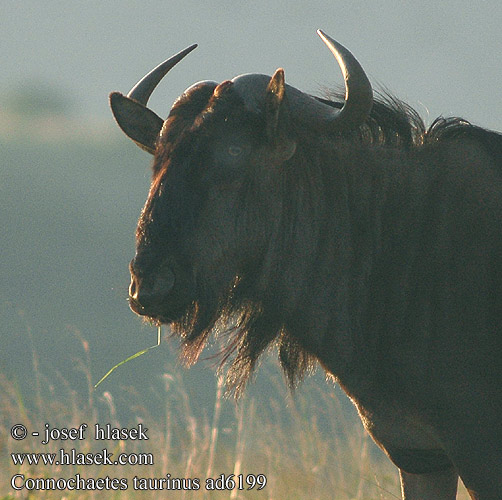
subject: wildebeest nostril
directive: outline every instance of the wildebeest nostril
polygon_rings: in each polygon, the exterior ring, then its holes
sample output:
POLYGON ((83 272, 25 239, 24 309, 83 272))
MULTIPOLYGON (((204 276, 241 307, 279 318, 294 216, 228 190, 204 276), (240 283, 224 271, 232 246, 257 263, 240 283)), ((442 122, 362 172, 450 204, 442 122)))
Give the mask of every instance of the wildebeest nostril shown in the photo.
POLYGON ((131 282, 129 288, 129 296, 135 299, 136 301, 137 289, 137 279, 132 273, 131 276, 131 282))
POLYGON ((129 288, 129 296, 135 304, 146 311, 153 306, 157 307, 163 303, 174 286, 175 278, 174 273, 168 268, 164 266, 153 273, 146 276, 132 260, 130 265, 131 275, 131 282, 129 288))

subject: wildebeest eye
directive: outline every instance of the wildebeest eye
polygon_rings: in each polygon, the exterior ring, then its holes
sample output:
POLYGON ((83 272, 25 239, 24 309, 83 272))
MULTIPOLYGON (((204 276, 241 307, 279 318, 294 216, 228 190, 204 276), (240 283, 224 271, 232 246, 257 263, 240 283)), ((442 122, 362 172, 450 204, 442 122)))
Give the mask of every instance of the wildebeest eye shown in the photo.
POLYGON ((237 145, 232 145, 228 147, 228 154, 233 157, 236 157, 241 155, 243 151, 243 148, 237 145))
POLYGON ((213 168, 208 169, 208 176, 223 183, 241 176, 247 171, 246 166, 252 152, 252 144, 249 138, 243 134, 235 133, 230 134, 226 134, 218 140, 214 141, 206 154, 211 158, 213 168))

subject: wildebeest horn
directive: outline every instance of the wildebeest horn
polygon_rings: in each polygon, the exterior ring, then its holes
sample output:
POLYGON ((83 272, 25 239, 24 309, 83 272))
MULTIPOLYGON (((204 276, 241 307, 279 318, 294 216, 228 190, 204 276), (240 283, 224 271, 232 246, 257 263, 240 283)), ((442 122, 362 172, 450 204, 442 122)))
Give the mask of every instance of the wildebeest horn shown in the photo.
MULTIPOLYGON (((371 110, 373 99, 373 95, 371 85, 364 71, 359 63, 347 49, 324 33, 320 30, 316 31, 335 57, 341 69, 345 82, 345 103, 341 109, 334 108, 291 86, 286 85, 286 94, 291 115, 305 124, 322 131, 335 131, 352 129, 362 124, 371 110)), ((258 111, 262 109, 268 84, 270 80, 269 76, 257 74, 244 74, 233 79, 234 87, 250 110, 258 111)))
POLYGON ((316 31, 335 57, 341 69, 345 82, 345 103, 342 109, 337 113, 326 111, 326 122, 336 123, 336 126, 341 125, 345 128, 352 128, 360 125, 365 121, 371 110, 373 102, 373 94, 371 85, 362 67, 353 55, 343 46, 324 33, 321 29, 316 31))
POLYGON ((197 44, 193 44, 160 64, 151 71, 136 84, 127 95, 127 97, 133 99, 146 106, 149 98, 156 87, 167 73, 179 62, 187 55, 197 47, 197 44))
POLYGON ((197 47, 197 43, 183 50, 160 64, 139 81, 126 96, 118 92, 114 92, 110 94, 110 103, 113 114, 118 124, 125 134, 133 140, 139 147, 152 154, 154 153, 156 141, 164 120, 157 115, 146 106, 149 98, 157 85, 168 72, 189 53, 197 47))

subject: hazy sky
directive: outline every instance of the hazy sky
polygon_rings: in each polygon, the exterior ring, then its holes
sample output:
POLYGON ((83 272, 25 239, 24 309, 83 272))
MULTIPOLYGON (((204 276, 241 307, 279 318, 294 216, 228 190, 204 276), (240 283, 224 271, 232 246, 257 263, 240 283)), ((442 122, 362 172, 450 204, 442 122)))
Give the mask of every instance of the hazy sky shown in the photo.
POLYGON ((323 85, 336 85, 342 81, 329 52, 314 32, 319 27, 348 47, 360 61, 374 84, 380 83, 418 109, 422 115, 459 115, 485 126, 502 130, 502 32, 502 2, 498 0, 429 0, 422 1, 390 0, 310 0, 306 1, 264 0, 175 1, 171 0, 98 0, 0 0, 0 104, 4 95, 21 84, 38 82, 53 85, 72 99, 76 111, 112 120, 107 105, 107 94, 113 90, 127 91, 143 74, 162 60, 194 42, 200 47, 177 67, 154 95, 151 106, 162 116, 166 114, 174 98, 195 81, 204 79, 223 80, 245 72, 271 73, 280 66, 285 68, 287 81, 305 91, 316 92, 323 85))

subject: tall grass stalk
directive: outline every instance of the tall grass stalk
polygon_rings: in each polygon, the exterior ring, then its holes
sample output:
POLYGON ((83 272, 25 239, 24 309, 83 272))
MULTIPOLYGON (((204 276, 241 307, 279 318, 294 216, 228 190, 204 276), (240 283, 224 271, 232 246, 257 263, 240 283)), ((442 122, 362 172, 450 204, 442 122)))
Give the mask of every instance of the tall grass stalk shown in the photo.
MULTIPOLYGON (((393 500, 400 497, 397 470, 375 447, 354 415, 349 415, 337 391, 333 387, 311 379, 304 382, 294 395, 288 392, 281 376, 276 373, 265 378, 273 389, 244 396, 237 404, 223 398, 223 377, 217 379, 213 413, 209 419, 196 410, 199 403, 191 397, 184 385, 181 369, 173 364, 157 378, 157 385, 153 393, 165 402, 163 418, 155 418, 143 407, 138 404, 138 394, 124 387, 122 394, 107 392, 81 394, 62 384, 63 389, 56 393, 52 386, 58 375, 48 376, 38 364, 34 390, 38 392, 30 407, 14 382, 0 373, 0 498, 88 500, 105 496, 110 499, 148 499, 167 498, 175 500, 227 499, 278 500, 393 500), (35 439, 16 441, 10 438, 10 428, 16 423, 22 423, 30 430, 43 430, 45 422, 56 428, 75 426, 87 421, 90 429, 95 423, 109 423, 114 427, 129 427, 117 410, 115 399, 127 396, 137 424, 143 422, 149 430, 148 442, 130 441, 95 442, 92 438, 67 445, 59 440, 43 446, 35 439), (104 444, 116 456, 120 453, 153 453, 154 465, 115 466, 103 465, 13 465, 10 453, 58 453, 60 448, 75 448, 78 453, 92 453, 101 450, 104 444), (76 473, 85 478, 126 478, 129 489, 122 491, 15 491, 10 486, 10 479, 15 473, 32 478, 72 478, 76 473), (264 489, 205 491, 205 481, 207 477, 218 478, 221 474, 239 476, 265 474, 267 483, 264 489), (133 478, 165 479, 168 474, 170 478, 196 478, 200 480, 200 490, 133 490, 133 478)), ((83 359, 75 362, 75 367, 91 380, 85 342, 79 339, 84 349, 83 359)), ((468 498, 463 488, 459 499, 468 498)))
POLYGON ((224 385, 224 379, 222 375, 219 375, 217 381, 217 389, 215 401, 214 412, 211 430, 211 437, 209 451, 208 463, 206 473, 206 477, 212 477, 213 469, 214 465, 215 453, 218 437, 219 431, 219 426, 221 411, 221 407, 224 385))

